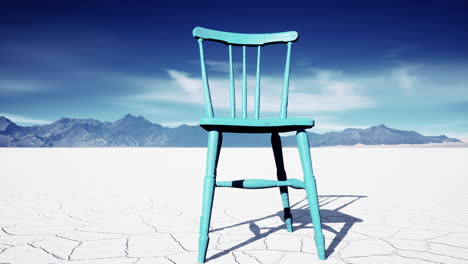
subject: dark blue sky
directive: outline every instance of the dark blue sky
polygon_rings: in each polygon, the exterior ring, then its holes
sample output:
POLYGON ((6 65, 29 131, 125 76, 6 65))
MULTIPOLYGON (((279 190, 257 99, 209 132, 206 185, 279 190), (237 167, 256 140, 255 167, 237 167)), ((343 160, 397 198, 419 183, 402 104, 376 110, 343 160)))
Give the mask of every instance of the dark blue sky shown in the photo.
MULTIPOLYGON (((300 39, 293 47, 290 104, 298 106, 291 109, 291 116, 308 116, 316 119, 318 132, 341 129, 347 127, 364 127, 381 123, 403 129, 410 129, 429 134, 447 134, 455 136, 468 136, 468 53, 466 3, 462 1, 416 1, 400 2, 374 1, 333 1, 326 4, 311 1, 307 4, 291 2, 282 4, 241 2, 212 3, 204 2, 189 3, 178 1, 152 4, 92 1, 71 4, 62 2, 16 2, 0 4, 0 113, 22 124, 31 124, 52 121, 62 117, 96 118, 102 120, 115 120, 127 113, 144 116, 152 121, 172 125, 182 123, 194 124, 203 113, 202 94, 189 92, 199 86, 199 70, 197 45, 191 34, 193 27, 199 26, 226 31, 256 33, 295 30, 299 32, 300 39)), ((281 77, 282 67, 275 67, 284 60, 283 47, 272 47, 268 54, 272 63, 264 63, 261 71, 265 74, 264 87, 276 84, 281 77)), ((214 44, 207 58, 214 83, 223 86, 225 75, 223 68, 228 58, 226 51, 214 44)), ((277 102, 262 102, 267 113, 277 102)), ((252 60, 255 53, 249 50, 252 60)))

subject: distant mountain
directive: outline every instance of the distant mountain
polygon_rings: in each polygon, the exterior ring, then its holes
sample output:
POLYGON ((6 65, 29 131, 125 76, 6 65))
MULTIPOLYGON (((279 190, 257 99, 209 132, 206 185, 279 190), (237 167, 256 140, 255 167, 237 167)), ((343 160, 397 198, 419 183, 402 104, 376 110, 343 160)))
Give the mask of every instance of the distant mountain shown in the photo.
POLYGON ((460 140, 448 137, 444 135, 438 136, 425 136, 413 131, 409 131, 399 130, 387 127, 382 124, 381 125, 370 127, 366 129, 360 129, 350 128, 346 129, 341 132, 329 132, 321 135, 313 141, 311 143, 312 146, 322 146, 345 145, 354 145, 358 144, 369 145, 379 145, 416 144, 434 143, 453 142, 461 142, 460 140))
MULTIPOLYGON (((207 137, 207 132, 198 126, 181 125, 175 128, 169 128, 151 122, 140 116, 138 117, 128 114, 115 122, 103 122, 92 119, 79 119, 63 118, 51 124, 32 126, 21 126, 17 125, 7 118, 0 115, 0 147, 206 147, 207 137)), ((406 131, 389 128, 384 125, 380 125, 362 129, 356 129, 352 128, 346 129, 341 132, 331 132, 323 134, 309 132, 310 146, 356 145, 354 144, 375 145, 386 144, 390 145, 399 144, 417 144, 451 142, 461 142, 460 140, 443 136, 425 136, 412 131, 406 131)), ((242 134, 224 133, 223 138, 223 146, 232 147, 265 147, 270 146, 270 136, 266 134, 242 134)), ((295 136, 282 137, 283 146, 296 146, 295 136)))

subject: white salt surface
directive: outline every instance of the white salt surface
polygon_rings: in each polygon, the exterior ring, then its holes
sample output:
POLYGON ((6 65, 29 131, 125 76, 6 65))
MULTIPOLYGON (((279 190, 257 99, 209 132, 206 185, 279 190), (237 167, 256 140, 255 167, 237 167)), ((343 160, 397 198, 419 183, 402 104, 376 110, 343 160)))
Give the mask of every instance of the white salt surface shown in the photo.
MULTIPOLYGON (((468 263, 468 148, 313 148, 312 153, 318 188, 328 258, 325 262, 318 260, 313 239, 313 231, 304 191, 289 189, 295 232, 288 233, 283 223, 280 195, 278 189, 250 190, 220 188, 216 191, 207 263, 278 263, 282 264, 321 263, 409 263, 468 263)), ((0 217, 0 263, 29 264, 54 263, 95 264, 109 264, 196 263, 198 228, 201 204, 201 196, 206 149, 200 148, 109 148, 103 149, 81 148, 56 148, 52 149, 0 149, 1 168, 0 217)), ((265 148, 235 149, 222 149, 217 178, 223 180, 249 178, 276 179, 272 150, 265 148)), ((284 151, 286 170, 290 178, 303 178, 297 149, 289 148, 284 151)))

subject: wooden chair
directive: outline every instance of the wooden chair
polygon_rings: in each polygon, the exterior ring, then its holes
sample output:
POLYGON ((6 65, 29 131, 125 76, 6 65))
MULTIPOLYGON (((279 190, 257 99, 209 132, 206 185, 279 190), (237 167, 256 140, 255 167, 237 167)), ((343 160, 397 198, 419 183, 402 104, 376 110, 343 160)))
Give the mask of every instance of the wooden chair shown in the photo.
POLYGON ((314 229, 314 237, 319 258, 325 259, 324 237, 322 231, 315 179, 313 174, 308 137, 305 129, 314 127, 314 120, 305 118, 287 118, 288 95, 291 51, 292 43, 298 39, 298 33, 294 31, 266 34, 244 34, 225 32, 196 27, 193 31, 193 36, 198 39, 206 116, 200 119, 200 124, 208 133, 208 141, 206 171, 204 182, 202 213, 200 221, 198 263, 205 263, 209 239, 209 230, 215 187, 228 187, 252 189, 279 187, 284 211, 284 219, 288 232, 293 231, 288 192, 288 187, 306 190, 307 197, 314 229), (232 181, 216 181, 216 170, 222 142, 222 132, 249 133, 271 133, 271 140, 277 171, 277 180, 251 179, 232 181), (261 47, 266 44, 286 43, 287 51, 279 118, 269 119, 260 119, 260 67, 261 47), (214 117, 209 85, 205 63, 203 44, 204 39, 228 44, 230 80, 230 118, 214 117), (287 179, 283 161, 281 139, 278 133, 296 131, 296 136, 304 177, 304 182, 297 179, 287 179), (255 91, 254 116, 250 118, 247 115, 247 85, 246 62, 246 46, 257 46, 256 87, 255 91), (242 46, 243 53, 242 82, 242 116, 236 116, 235 101, 234 72, 233 65, 232 46, 242 46))

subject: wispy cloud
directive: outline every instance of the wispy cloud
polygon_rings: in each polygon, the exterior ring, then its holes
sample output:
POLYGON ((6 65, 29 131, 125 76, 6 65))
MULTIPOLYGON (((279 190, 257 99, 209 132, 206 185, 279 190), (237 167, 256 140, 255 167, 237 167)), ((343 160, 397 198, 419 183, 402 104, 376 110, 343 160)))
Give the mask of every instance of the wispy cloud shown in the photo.
POLYGON ((189 93, 193 93, 198 92, 202 90, 202 86, 200 81, 197 79, 191 78, 188 73, 183 72, 169 69, 168 73, 170 77, 175 84, 176 85, 184 90, 189 93))
POLYGON ((203 104, 203 94, 201 80, 196 78, 191 77, 189 73, 168 69, 166 78, 158 77, 126 76, 121 78, 123 82, 132 87, 135 91, 134 93, 129 95, 126 99, 137 103, 144 102, 166 102, 170 103, 177 102, 187 104, 203 104))
MULTIPOLYGON (((223 61, 209 60, 205 60, 205 63, 207 67, 211 70, 225 73, 229 73, 230 71, 230 66, 228 61, 223 61)), ((234 72, 239 72, 242 66, 242 64, 241 63, 233 62, 233 68, 234 72)))
POLYGON ((359 109, 374 107, 377 103, 373 98, 365 94, 363 90, 364 86, 360 83, 354 80, 343 78, 342 73, 338 71, 319 69, 313 69, 311 76, 304 76, 291 81, 291 106, 290 111, 295 113, 326 112, 342 111, 346 110, 359 109))
MULTIPOLYGON (((299 114, 318 112, 328 112, 373 107, 375 103, 373 99, 361 93, 359 84, 335 79, 338 73, 332 71, 318 70, 309 76, 305 76, 291 82, 289 112, 299 114)), ((132 98, 147 101, 162 101, 188 103, 199 105, 203 105, 203 91, 200 79, 192 76, 188 73, 175 70, 168 70, 168 79, 133 78, 133 83, 145 91, 136 95, 132 98), (147 89, 157 87, 165 87, 151 90, 147 89)), ((262 90, 261 107, 262 112, 270 113, 279 113, 279 107, 281 99, 282 77, 266 76, 261 79, 262 90)), ((210 77, 211 96, 214 105, 223 109, 228 109, 229 83, 226 78, 210 77)), ((255 81, 254 76, 249 76, 248 85, 249 92, 248 97, 249 108, 253 106, 255 81)), ((240 93, 241 81, 236 79, 237 101, 237 109, 240 109, 240 93)))
POLYGON ((24 125, 32 125, 49 124, 53 122, 48 120, 36 119, 31 117, 21 116, 23 115, 18 115, 7 113, 0 113, 0 116, 4 116, 12 121, 17 124, 24 125))
MULTIPOLYGON (((453 102, 467 101, 466 77, 461 73, 467 68, 451 66, 440 66, 417 64, 401 64, 395 67, 369 72, 349 72, 326 69, 310 69, 292 77, 290 83, 288 116, 313 118, 317 121, 314 130, 318 132, 336 131, 351 127, 362 128, 373 125, 360 119, 372 116, 373 107, 376 109, 375 114, 387 119, 402 115, 385 109, 396 109, 400 106, 405 107, 430 107, 443 103, 449 105, 453 102), (347 119, 327 120, 322 116, 341 117, 347 119), (356 117, 346 113, 357 113, 356 117), (364 111, 352 112, 363 109, 369 109, 364 111), (438 72, 445 73, 440 75, 434 74, 438 72)), ((172 122, 176 120, 197 120, 203 113, 204 98, 202 84, 199 73, 191 73, 169 68, 162 76, 155 77, 141 76, 121 76, 120 84, 129 87, 119 100, 123 107, 134 113, 146 113, 160 116, 163 112, 164 120, 157 119, 158 122, 172 122)), ((279 75, 266 74, 261 77, 261 118, 274 118, 279 116, 283 78, 279 75)), ((223 76, 211 75, 209 81, 214 109, 217 116, 227 115, 229 111, 229 77, 223 76)), ((252 117, 255 88, 255 76, 248 75, 248 116, 252 117)), ((241 113, 241 99, 242 87, 241 78, 237 78, 235 83, 236 89, 236 110, 238 117, 241 113)), ((112 79, 119 79, 115 75, 112 79)), ((444 128, 440 127, 433 130, 444 128)))
POLYGON ((173 110, 167 107, 160 106, 150 102, 146 102, 141 100, 126 100, 126 98, 119 97, 112 100, 113 104, 118 105, 121 109, 125 109, 125 111, 132 113, 145 114, 161 116, 167 116, 171 117, 173 110))
POLYGON ((415 50, 421 47, 422 45, 419 43, 416 43, 412 44, 403 44, 395 47, 388 50, 384 53, 384 57, 387 58, 395 60, 400 58, 400 57, 404 56, 407 52, 415 50))
POLYGON ((341 131, 348 128, 357 128, 364 129, 370 127, 368 126, 359 126, 348 124, 349 125, 338 123, 336 123, 328 121, 318 121, 320 122, 316 122, 316 124, 314 128, 314 131, 337 131, 341 131))
POLYGON ((51 86, 51 84, 46 82, 40 81, 17 80, 0 80, 0 93, 4 94, 17 93, 25 93, 42 92, 48 90, 51 86))
MULTIPOLYGON (((205 64, 209 72, 225 73, 229 73, 230 72, 230 68, 229 61, 225 60, 213 60, 205 59, 205 64)), ((233 62, 233 69, 235 73, 237 73, 241 71, 242 67, 242 63, 237 62, 233 62)), ((200 61, 198 60, 193 60, 189 62, 191 63, 198 66, 197 70, 198 68, 199 70, 200 61)))
POLYGON ((467 128, 468 120, 452 120, 454 121, 445 122, 433 123, 435 124, 421 126, 421 131, 418 131, 426 135, 445 135, 450 137, 461 138, 468 138, 468 132, 467 128))
POLYGON ((419 67, 414 65, 409 65, 405 66, 399 67, 392 71, 392 75, 396 80, 401 88, 403 88, 404 92, 407 93, 411 92, 413 88, 417 83, 420 79, 416 72, 419 67))
POLYGON ((334 115, 314 115, 309 114, 302 116, 294 116, 296 117, 313 118, 315 121, 315 125, 312 131, 317 133, 321 133, 333 131, 341 131, 348 128, 357 128, 364 129, 369 127, 371 125, 365 125, 363 121, 356 123, 350 122, 346 120, 345 121, 341 120, 334 115))
POLYGON ((311 64, 309 60, 305 58, 297 58, 295 61, 295 65, 301 67, 309 67, 311 64))
POLYGON ((454 121, 446 122, 437 123, 433 124, 424 126, 424 128, 428 129, 437 128, 448 128, 459 127, 459 126, 468 124, 468 120, 452 120, 454 121))
POLYGON ((163 126, 172 128, 177 127, 181 125, 186 125, 195 126, 200 124, 198 123, 200 122, 191 120, 189 121, 181 121, 165 122, 161 122, 159 123, 163 126))

